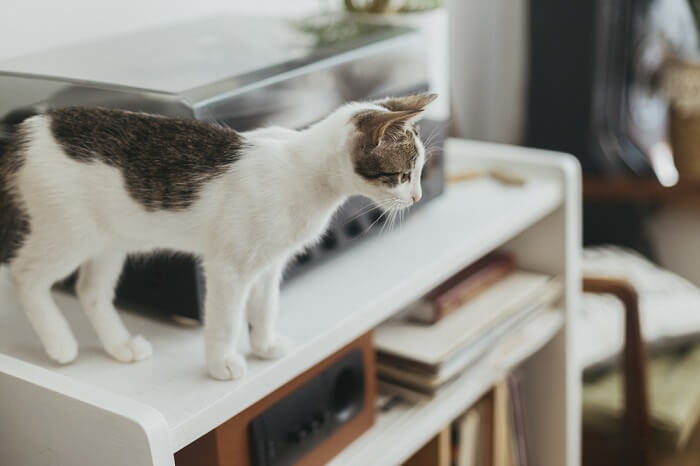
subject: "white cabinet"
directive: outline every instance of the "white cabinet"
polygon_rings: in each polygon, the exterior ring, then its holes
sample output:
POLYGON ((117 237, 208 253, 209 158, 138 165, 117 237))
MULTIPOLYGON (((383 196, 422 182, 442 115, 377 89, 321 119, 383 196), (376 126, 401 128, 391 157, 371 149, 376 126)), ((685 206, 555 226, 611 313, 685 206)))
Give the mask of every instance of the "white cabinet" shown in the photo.
MULTIPOLYGON (((296 342, 290 354, 278 361, 249 360, 249 373, 243 381, 223 382, 210 379, 205 369, 202 331, 125 312, 124 321, 133 332, 145 335, 155 347, 153 359, 126 366, 108 359, 73 297, 57 293, 57 301, 73 327, 81 348, 75 363, 60 367, 50 363, 20 309, 5 270, 0 271, 0 465, 171 465, 174 453, 370 329, 454 273, 492 249, 502 247, 515 253, 521 266, 562 276, 565 284, 564 309, 560 319, 512 361, 524 368, 523 393, 534 464, 545 466, 579 465, 580 382, 573 355, 572 326, 580 292, 580 174, 577 162, 571 156, 536 150, 451 139, 446 149, 450 170, 477 170, 499 168, 527 179, 524 187, 507 186, 486 177, 448 186, 445 194, 408 217, 401 227, 370 239, 283 287, 280 329, 296 342)), ((474 400, 497 373, 483 368, 481 385, 466 377, 436 399, 397 416, 415 421, 412 426, 380 416, 378 423, 334 460, 340 464, 359 454, 390 464, 406 458, 474 400), (377 441, 400 425, 407 431, 389 448, 377 441)))

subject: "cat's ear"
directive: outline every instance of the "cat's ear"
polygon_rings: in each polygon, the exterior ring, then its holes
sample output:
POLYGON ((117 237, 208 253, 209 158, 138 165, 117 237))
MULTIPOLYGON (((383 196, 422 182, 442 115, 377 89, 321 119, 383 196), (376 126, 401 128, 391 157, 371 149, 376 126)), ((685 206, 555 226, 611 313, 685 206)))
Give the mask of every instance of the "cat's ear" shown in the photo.
POLYGON ((372 110, 356 115, 355 119, 358 129, 367 135, 371 141, 373 145, 378 145, 384 138, 393 138, 398 136, 404 131, 406 124, 417 118, 421 114, 422 110, 384 111, 376 111, 372 110))
POLYGON ((383 99, 376 103, 391 111, 422 111, 439 96, 433 93, 422 93, 422 94, 400 97, 383 99))

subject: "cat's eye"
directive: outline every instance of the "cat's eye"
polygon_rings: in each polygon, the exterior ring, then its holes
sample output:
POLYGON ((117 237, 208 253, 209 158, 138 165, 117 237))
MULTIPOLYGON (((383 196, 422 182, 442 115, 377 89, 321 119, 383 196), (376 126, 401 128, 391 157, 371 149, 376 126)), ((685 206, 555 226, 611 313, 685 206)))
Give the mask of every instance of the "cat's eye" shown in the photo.
POLYGON ((401 183, 410 182, 411 178, 411 173, 409 172, 404 172, 403 174, 402 172, 400 179, 401 183))

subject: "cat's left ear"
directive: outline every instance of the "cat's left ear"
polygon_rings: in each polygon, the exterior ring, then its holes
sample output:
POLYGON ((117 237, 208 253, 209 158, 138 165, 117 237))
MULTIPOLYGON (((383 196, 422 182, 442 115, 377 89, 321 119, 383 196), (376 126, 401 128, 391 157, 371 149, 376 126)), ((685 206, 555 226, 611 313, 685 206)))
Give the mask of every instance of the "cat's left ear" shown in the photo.
POLYGON ((357 114, 354 119, 357 127, 360 131, 367 135, 374 146, 379 145, 382 140, 386 138, 397 138, 404 130, 406 126, 419 118, 422 110, 384 111, 376 111, 373 110, 357 114))
POLYGON ((384 99, 376 102, 379 105, 391 111, 416 111, 421 112, 439 96, 434 93, 422 93, 422 94, 384 99))

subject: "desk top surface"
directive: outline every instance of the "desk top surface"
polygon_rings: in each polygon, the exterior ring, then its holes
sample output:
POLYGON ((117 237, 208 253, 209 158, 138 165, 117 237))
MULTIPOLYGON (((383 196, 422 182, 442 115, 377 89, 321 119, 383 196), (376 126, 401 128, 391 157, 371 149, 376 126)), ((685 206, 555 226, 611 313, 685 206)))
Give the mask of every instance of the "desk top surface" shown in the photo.
MULTIPOLYGON (((119 364, 103 352, 94 332, 72 296, 56 293, 57 302, 69 321, 80 344, 80 353, 75 363, 59 367, 49 361, 20 308, 5 269, 0 269, 0 352, 65 378, 101 393, 111 392, 137 407, 155 410, 163 416, 169 429, 172 447, 176 451, 244 409, 379 323, 469 263, 508 240, 561 205, 564 194, 561 179, 528 174, 525 186, 507 186, 487 178, 449 185, 444 195, 409 216, 401 227, 364 241, 348 252, 296 279, 284 288, 281 299, 280 330, 293 340, 294 346, 286 357, 276 361, 262 361, 249 357, 249 374, 242 381, 222 382, 209 378, 206 371, 202 330, 197 327, 185 327, 129 312, 123 312, 124 323, 132 332, 144 335, 153 344, 154 354, 151 359, 133 364, 119 364)), ((476 156, 482 164, 487 155, 507 154, 506 159, 524 150, 511 147, 459 142, 459 150, 452 150, 447 157, 469 164, 470 156, 476 156)))

